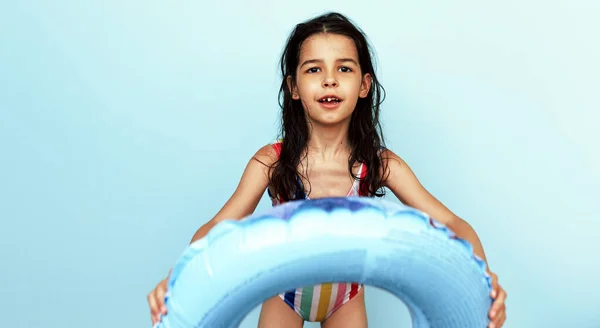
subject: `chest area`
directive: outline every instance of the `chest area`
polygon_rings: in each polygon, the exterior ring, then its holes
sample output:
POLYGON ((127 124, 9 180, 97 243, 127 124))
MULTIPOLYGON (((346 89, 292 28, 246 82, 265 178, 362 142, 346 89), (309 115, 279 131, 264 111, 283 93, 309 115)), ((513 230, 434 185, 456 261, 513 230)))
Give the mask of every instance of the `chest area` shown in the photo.
MULTIPOLYGON (((298 169, 301 186, 305 192, 309 199, 313 199, 329 197, 342 197, 350 195, 355 195, 359 182, 351 174, 349 170, 347 161, 314 161, 311 166, 301 165, 298 169)), ((359 163, 352 166, 352 173, 356 176, 360 176, 360 173, 363 168, 359 163)))

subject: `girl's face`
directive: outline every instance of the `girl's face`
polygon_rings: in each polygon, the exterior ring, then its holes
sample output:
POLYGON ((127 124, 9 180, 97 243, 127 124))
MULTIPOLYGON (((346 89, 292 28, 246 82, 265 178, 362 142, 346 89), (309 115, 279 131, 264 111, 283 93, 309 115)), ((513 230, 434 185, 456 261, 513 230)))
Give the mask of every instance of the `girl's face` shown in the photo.
POLYGON ((311 123, 328 126, 340 124, 349 123, 359 97, 363 98, 367 96, 371 85, 371 78, 368 73, 363 76, 359 66, 358 52, 352 39, 341 35, 320 33, 306 39, 301 48, 298 66, 296 70, 296 81, 294 85, 289 78, 288 83, 292 91, 292 99, 301 100, 308 119, 311 123))

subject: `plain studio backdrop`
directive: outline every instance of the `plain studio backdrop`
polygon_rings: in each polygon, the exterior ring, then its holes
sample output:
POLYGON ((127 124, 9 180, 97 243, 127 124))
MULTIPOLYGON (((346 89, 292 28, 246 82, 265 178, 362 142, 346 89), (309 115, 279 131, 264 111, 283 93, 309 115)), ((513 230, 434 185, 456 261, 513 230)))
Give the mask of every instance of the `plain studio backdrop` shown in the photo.
MULTIPOLYGON (((405 159, 428 189, 457 214, 472 224, 481 238, 492 267, 509 293, 507 327, 600 328, 599 196, 600 184, 599 130, 600 84, 599 1, 443 1, 395 2, 297 1, 290 4, 277 1, 109 1, 4 1, 0 6, 0 253, 0 312, 4 326, 16 328, 43 327, 150 327, 146 294, 166 275, 196 229, 212 217, 232 193, 251 154, 276 137, 279 116, 277 63, 287 36, 296 23, 328 10, 341 11, 363 28, 377 51, 378 74, 388 94, 381 113, 388 146, 405 159)), ((410 327, 410 319, 404 303, 382 289, 367 288, 367 308, 371 327, 410 327)), ((242 328, 256 327, 258 307, 243 322, 242 328)), ((265 194, 258 209, 271 206, 265 194)))

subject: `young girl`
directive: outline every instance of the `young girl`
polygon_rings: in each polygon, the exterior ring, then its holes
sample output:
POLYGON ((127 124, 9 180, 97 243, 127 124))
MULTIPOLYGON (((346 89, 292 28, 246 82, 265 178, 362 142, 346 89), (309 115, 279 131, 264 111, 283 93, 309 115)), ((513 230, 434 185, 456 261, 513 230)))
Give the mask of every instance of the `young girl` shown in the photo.
MULTIPOLYGON (((446 225, 473 245, 475 254, 486 260, 479 238, 470 225, 451 212, 422 186, 406 163, 393 152, 385 148, 379 125, 379 107, 383 90, 376 77, 367 40, 361 31, 342 15, 330 13, 297 25, 289 38, 281 60, 282 81, 280 91, 282 98, 282 140, 260 148, 248 163, 234 193, 214 218, 200 228, 192 238, 193 242, 205 236, 211 228, 224 219, 241 218, 252 214, 266 189, 274 205, 295 199, 312 199, 337 196, 383 196, 383 187, 388 188, 406 205, 422 210, 446 225)), ((325 283, 283 292, 263 303, 258 324, 258 328, 300 328, 305 321, 319 321, 323 328, 367 328, 367 319, 364 300, 364 286, 354 283, 325 283)), ((492 278, 494 302, 490 310, 491 328, 501 327, 506 318, 504 301, 507 293, 498 285, 497 276, 488 270, 492 278)), ((153 325, 167 311, 163 302, 167 287, 166 277, 148 296, 153 325)))

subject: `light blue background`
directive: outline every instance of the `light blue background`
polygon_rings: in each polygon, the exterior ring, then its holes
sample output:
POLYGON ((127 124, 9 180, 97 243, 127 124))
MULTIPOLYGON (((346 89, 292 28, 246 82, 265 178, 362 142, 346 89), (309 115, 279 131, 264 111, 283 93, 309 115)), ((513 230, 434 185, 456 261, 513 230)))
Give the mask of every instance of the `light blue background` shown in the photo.
MULTIPOLYGON (((456 213, 472 224, 481 237, 492 267, 509 293, 507 327, 600 327, 599 195, 600 179, 599 131, 600 77, 599 8, 598 1, 484 1, 354 2, 317 0, 286 3, 275 1, 232 2, 154 1, 4 1, 0 6, 0 259, 0 314, 6 327, 150 327, 146 294, 168 271, 197 228, 211 218, 234 190, 248 158, 260 147, 276 137, 279 110, 277 106, 277 62, 286 37, 295 23, 327 10, 340 10, 363 27, 377 50, 381 80, 388 93, 382 114, 388 145, 408 162, 426 187, 456 213)), ((401 302, 386 292, 371 288, 366 291, 370 327, 409 327, 409 316, 401 302)), ((255 327, 259 308, 249 314, 242 328, 255 327)), ((265 195, 258 208, 270 206, 265 195)))

